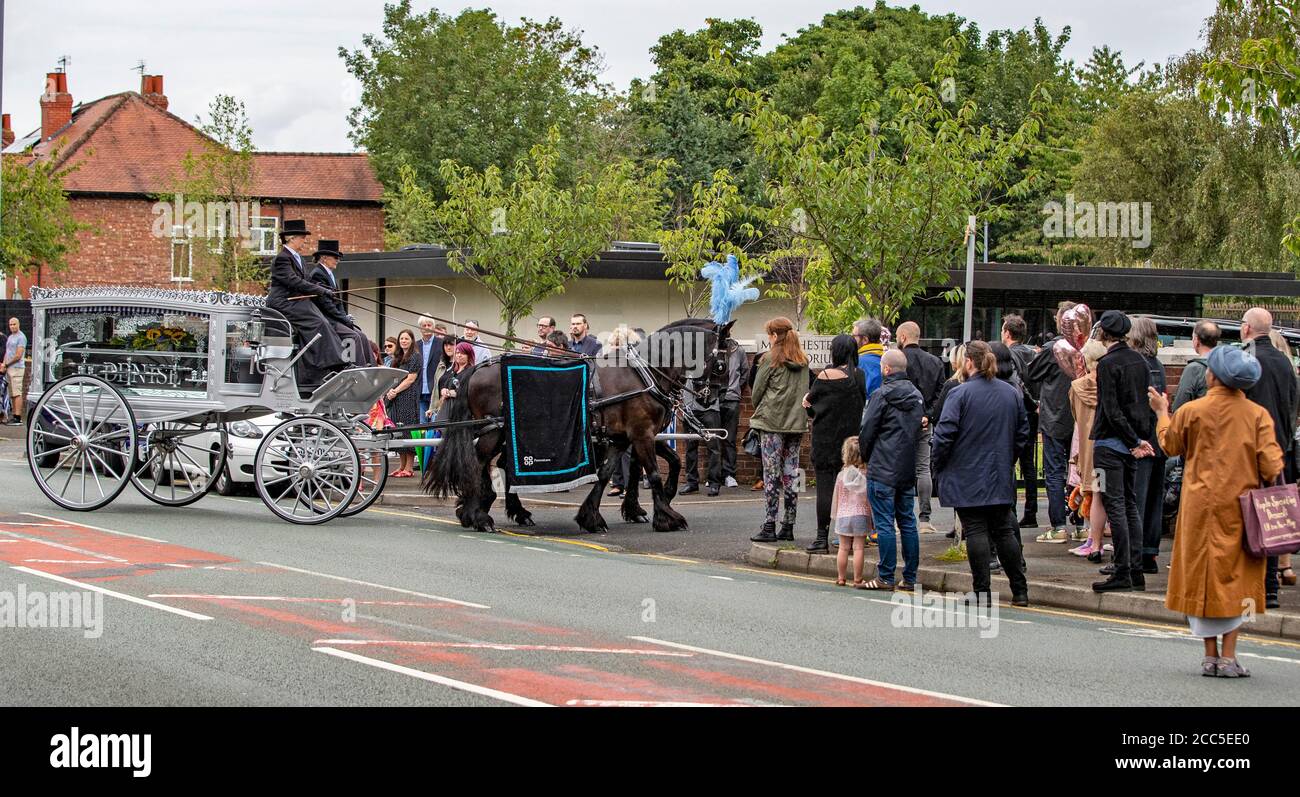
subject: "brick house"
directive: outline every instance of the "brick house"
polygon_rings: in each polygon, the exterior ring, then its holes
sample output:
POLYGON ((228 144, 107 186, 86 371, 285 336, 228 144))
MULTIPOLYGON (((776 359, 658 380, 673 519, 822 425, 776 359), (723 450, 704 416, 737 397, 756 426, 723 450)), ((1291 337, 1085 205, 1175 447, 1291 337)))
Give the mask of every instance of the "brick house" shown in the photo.
MULTIPOLYGON (((187 152, 197 154, 210 139, 187 121, 169 112, 161 76, 143 75, 140 92, 128 91, 74 106, 65 72, 48 73, 45 94, 41 96, 41 128, 16 141, 7 115, 3 116, 4 157, 57 158, 59 167, 79 167, 64 180, 74 218, 93 227, 79 233, 80 250, 69 258, 69 269, 56 275, 43 268, 17 281, 8 278, 7 295, 26 294, 29 286, 81 286, 95 284, 128 284, 161 287, 191 287, 194 280, 194 250, 203 243, 189 238, 181 221, 168 233, 157 234, 155 204, 174 185, 187 152)), ((253 196, 261 207, 250 221, 259 254, 274 254, 281 218, 303 218, 316 236, 339 240, 346 253, 383 250, 382 190, 365 153, 257 152, 254 157, 253 196)))

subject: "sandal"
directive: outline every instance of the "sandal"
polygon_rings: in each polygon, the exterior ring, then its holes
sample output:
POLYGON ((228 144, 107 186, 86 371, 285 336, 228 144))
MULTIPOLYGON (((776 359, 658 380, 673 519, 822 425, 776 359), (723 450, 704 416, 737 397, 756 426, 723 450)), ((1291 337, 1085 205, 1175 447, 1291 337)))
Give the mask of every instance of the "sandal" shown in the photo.
MULTIPOLYGON (((837 578, 834 585, 841 587, 846 586, 846 580, 842 578, 837 578)), ((855 584, 861 582, 855 582, 855 584)))
POLYGON ((855 584, 855 588, 870 591, 893 591, 895 588, 893 584, 890 584, 878 579, 873 579, 866 582, 859 582, 855 584))
POLYGON ((1287 567, 1278 570, 1279 581, 1284 585, 1291 586, 1295 586, 1297 583, 1297 577, 1293 567, 1287 567))
POLYGON ((1216 675, 1223 678, 1241 678, 1250 677, 1250 672, 1240 664, 1236 659, 1220 658, 1218 661, 1216 675))

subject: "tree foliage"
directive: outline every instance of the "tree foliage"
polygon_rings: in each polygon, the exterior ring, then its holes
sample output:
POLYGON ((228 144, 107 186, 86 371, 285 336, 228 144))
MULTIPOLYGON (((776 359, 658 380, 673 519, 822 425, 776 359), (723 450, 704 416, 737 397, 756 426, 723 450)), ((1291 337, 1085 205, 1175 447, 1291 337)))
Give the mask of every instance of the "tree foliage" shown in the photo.
POLYGON ((91 228, 73 219, 63 184, 64 177, 74 169, 59 170, 54 164, 59 160, 56 150, 49 157, 27 160, 20 156, 6 155, 2 160, 0 207, 0 272, 7 276, 28 274, 40 266, 59 273, 67 268, 68 258, 79 250, 77 232, 91 228))
POLYGON ((884 124, 877 122, 876 108, 868 105, 851 131, 828 131, 826 123, 813 113, 794 119, 777 109, 770 98, 751 92, 736 92, 744 110, 738 120, 752 133, 757 150, 772 174, 767 191, 777 217, 789 220, 794 241, 803 241, 825 256, 813 271, 811 287, 825 298, 810 311, 815 328, 841 328, 844 317, 871 313, 891 322, 932 284, 943 284, 962 250, 968 214, 997 217, 1002 202, 1027 191, 1028 179, 1010 181, 1015 160, 1026 152, 1040 128, 1036 110, 1013 132, 1005 133, 977 123, 977 105, 970 99, 953 109, 945 101, 940 89, 955 73, 962 41, 952 37, 929 82, 890 92, 898 112, 884 124), (897 142, 896 152, 885 145, 887 141, 897 142))
POLYGON ((588 264, 616 240, 628 237, 649 237, 662 216, 665 175, 662 167, 646 172, 625 158, 594 173, 581 173, 567 186, 557 174, 562 142, 558 129, 551 130, 546 139, 515 164, 510 180, 496 165, 480 170, 446 159, 439 167, 447 198, 439 201, 421 184, 413 167, 403 167, 401 182, 389 205, 399 207, 395 242, 436 241, 448 247, 448 263, 454 271, 479 283, 501 303, 501 320, 507 333, 513 335, 516 323, 545 298, 563 291, 567 282, 585 273, 588 264))
MULTIPOLYGON (((208 226, 213 219, 205 217, 203 228, 190 231, 192 252, 196 280, 221 290, 244 291, 249 285, 265 283, 269 276, 268 270, 242 233, 251 220, 245 215, 254 200, 255 172, 253 134, 243 103, 232 96, 219 94, 210 103, 206 118, 200 114, 195 124, 209 138, 202 140, 198 151, 187 151, 170 194, 183 196, 186 203, 193 201, 222 208, 215 229, 208 226)), ((162 196, 161 201, 170 201, 172 196, 162 196)))
MULTIPOLYGON (((599 83, 600 55, 554 17, 542 22, 524 19, 517 25, 504 24, 489 10, 466 10, 453 17, 432 9, 423 15, 413 12, 410 0, 385 5, 382 33, 363 35, 363 46, 350 52, 340 47, 339 54, 361 85, 360 103, 349 114, 352 141, 369 152, 378 177, 387 186, 397 186, 404 167, 412 171, 418 183, 441 198, 444 187, 441 163, 448 159, 481 172, 492 165, 507 172, 537 144, 543 142, 552 125, 571 132, 593 123, 607 88, 599 83)), ((567 142, 580 148, 581 139, 571 134, 567 142)))

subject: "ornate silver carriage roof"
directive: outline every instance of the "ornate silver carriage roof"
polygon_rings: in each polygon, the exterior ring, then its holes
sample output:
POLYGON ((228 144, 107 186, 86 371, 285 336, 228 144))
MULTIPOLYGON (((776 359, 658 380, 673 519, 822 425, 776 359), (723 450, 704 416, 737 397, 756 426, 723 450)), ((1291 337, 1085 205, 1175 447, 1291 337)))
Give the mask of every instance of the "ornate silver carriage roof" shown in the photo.
POLYGON ((266 306, 266 297, 254 295, 212 290, 187 290, 156 288, 140 286, 90 286, 84 287, 46 288, 34 287, 30 288, 30 299, 36 304, 53 304, 63 300, 144 300, 153 303, 175 303, 191 305, 260 308, 266 306))

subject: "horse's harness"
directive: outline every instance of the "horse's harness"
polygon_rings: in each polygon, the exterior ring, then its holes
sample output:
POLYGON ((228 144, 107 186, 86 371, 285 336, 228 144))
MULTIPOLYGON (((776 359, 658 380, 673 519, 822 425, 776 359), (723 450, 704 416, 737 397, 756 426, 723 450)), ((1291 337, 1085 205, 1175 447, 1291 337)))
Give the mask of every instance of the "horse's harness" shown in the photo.
POLYGON ((642 383, 642 388, 590 401, 590 407, 593 412, 647 394, 664 406, 670 417, 680 414, 686 426, 706 441, 727 436, 725 430, 710 429, 703 424, 686 404, 684 394, 693 395, 702 406, 712 403, 714 395, 722 393, 721 376, 725 373, 727 354, 721 346, 715 346, 710 367, 710 380, 698 389, 694 389, 670 377, 644 360, 635 346, 626 346, 628 364, 635 372, 642 383), (656 375, 670 385, 667 393, 660 387, 656 375))

